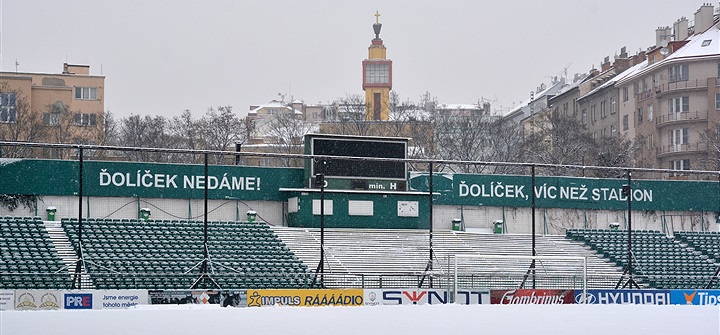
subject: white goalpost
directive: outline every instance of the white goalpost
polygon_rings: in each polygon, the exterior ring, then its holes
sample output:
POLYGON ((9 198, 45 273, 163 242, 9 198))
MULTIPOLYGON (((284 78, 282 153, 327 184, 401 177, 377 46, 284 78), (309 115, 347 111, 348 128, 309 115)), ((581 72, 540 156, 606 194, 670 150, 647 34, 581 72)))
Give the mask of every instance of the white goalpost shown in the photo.
POLYGON ((532 256, 510 255, 468 254, 454 254, 453 259, 453 294, 457 294, 458 290, 469 288, 504 289, 521 288, 545 288, 582 289, 582 297, 587 297, 587 257, 575 256, 532 256))

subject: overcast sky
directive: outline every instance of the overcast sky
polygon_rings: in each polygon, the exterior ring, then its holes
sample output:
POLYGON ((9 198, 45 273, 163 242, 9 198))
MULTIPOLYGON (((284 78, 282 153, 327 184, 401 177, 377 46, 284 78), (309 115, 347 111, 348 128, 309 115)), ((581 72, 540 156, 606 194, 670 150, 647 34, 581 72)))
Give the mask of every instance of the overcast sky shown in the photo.
POLYGON ((633 54, 654 44, 656 27, 669 26, 683 15, 691 20, 703 1, 651 0, 617 0, 589 1, 581 0, 508 1, 502 0, 437 1, 421 0, 395 1, 305 1, 287 0, 269 1, 107 0, 2 0, 1 71, 15 71, 16 59, 21 72, 60 73, 64 63, 91 65, 91 74, 106 75, 105 108, 120 118, 133 114, 175 116, 187 108, 199 117, 211 106, 230 105, 243 114, 253 105, 265 103, 284 94, 287 102, 291 98, 311 103, 325 103, 349 94, 363 94, 361 65, 373 35, 374 12, 379 9, 382 26, 381 37, 393 62, 393 90, 404 100, 418 101, 424 92, 430 92, 441 103, 474 103, 483 98, 491 101, 494 109, 508 109, 525 99, 534 88, 567 70, 569 76, 597 67, 605 56, 613 57, 624 46, 633 54))

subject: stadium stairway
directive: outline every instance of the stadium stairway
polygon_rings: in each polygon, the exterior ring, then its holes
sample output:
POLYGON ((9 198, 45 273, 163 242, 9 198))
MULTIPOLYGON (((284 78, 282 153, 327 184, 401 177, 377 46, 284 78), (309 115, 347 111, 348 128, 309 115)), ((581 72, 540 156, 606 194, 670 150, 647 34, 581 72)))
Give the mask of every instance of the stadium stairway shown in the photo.
MULTIPOLYGON (((67 270, 68 274, 72 277, 75 273, 78 256, 71 244, 67 234, 60 224, 60 221, 44 221, 44 226, 47 231, 55 249, 61 259, 67 270)), ((83 263, 81 266, 81 286, 85 289, 94 289, 95 286, 87 272, 87 269, 83 263)))
MULTIPOLYGON (((329 278, 324 281, 329 286, 359 286, 366 287, 395 285, 417 286, 427 269, 429 256, 429 236, 427 231, 418 230, 366 229, 325 229, 325 273, 329 278)), ((459 254, 513 255, 525 256, 530 254, 531 236, 510 234, 498 235, 436 230, 433 234, 433 276, 447 278, 452 272, 452 256, 459 254)), ((582 244, 568 240, 561 236, 536 236, 536 250, 538 256, 586 256, 588 260, 588 276, 601 279, 587 282, 589 287, 602 288, 613 287, 621 275, 621 269, 600 257, 582 244)), ((275 232, 296 255, 313 270, 319 263, 320 229, 311 228, 271 227, 275 232)), ((489 264, 477 265, 464 271, 478 277, 522 277, 530 265, 530 261, 506 260, 494 260, 489 264)), ((549 275, 564 276, 570 271, 578 272, 578 266, 572 269, 566 264, 552 264, 546 262, 536 265, 537 271, 549 275)), ((517 280, 513 279, 497 285, 517 287, 517 280)))

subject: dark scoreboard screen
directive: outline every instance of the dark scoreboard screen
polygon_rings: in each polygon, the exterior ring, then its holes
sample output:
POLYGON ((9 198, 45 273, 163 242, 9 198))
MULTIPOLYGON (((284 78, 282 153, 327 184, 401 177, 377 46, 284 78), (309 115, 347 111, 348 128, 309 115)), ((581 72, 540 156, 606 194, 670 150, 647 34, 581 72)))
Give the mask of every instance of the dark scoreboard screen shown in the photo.
MULTIPOLYGON (((406 159, 406 142, 398 141, 385 141, 381 140, 375 141, 370 140, 313 138, 312 146, 314 155, 361 157, 389 158, 406 159)), ((318 159, 314 159, 313 164, 313 174, 322 173, 328 177, 386 178, 391 179, 406 179, 406 162, 398 161, 345 160, 341 159, 327 159, 325 165, 318 159)))

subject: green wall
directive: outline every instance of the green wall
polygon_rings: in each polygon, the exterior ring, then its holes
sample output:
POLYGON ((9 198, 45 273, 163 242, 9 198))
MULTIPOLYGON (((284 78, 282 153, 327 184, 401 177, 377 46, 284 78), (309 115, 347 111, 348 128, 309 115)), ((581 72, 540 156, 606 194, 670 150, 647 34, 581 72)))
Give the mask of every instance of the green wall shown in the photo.
MULTIPOLYGON (((86 161, 83 165, 83 196, 198 199, 204 197, 205 178, 203 165, 195 165, 86 161)), ((285 187, 297 188, 302 186, 303 170, 291 168, 264 168, 241 166, 218 166, 210 165, 208 169, 208 198, 213 199, 228 199, 286 201, 279 189, 285 187)), ((0 167, 0 193, 12 194, 63 195, 76 195, 78 191, 78 161, 41 160, 21 160, 1 159, 0 167)))
MULTIPOLYGON (((325 193, 325 200, 333 200, 333 215, 325 215, 325 228, 374 228, 397 229, 429 229, 429 200, 427 196, 415 195, 351 193, 325 193), (348 205, 350 200, 360 200, 373 201, 373 216, 349 216, 348 205), (398 201, 406 201, 417 202, 418 208, 418 217, 404 217, 398 216, 398 201)), ((288 214, 288 225, 292 227, 320 228, 320 215, 313 215, 312 206, 313 199, 320 200, 320 192, 312 193, 297 193, 289 194, 290 197, 298 197, 299 208, 298 212, 288 214)))
MULTIPOLYGON (((201 199, 204 194, 204 165, 199 165, 86 161, 83 167, 84 195, 99 197, 123 197, 201 199)), ((443 174, 434 176, 435 203, 439 205, 455 205, 509 207, 529 207, 531 203, 531 176, 443 174)), ((284 202, 289 196, 279 188, 304 188, 304 168, 278 168, 238 166, 211 166, 209 168, 209 199, 262 200, 284 202)), ((78 191, 78 161, 18 159, 0 159, 0 193, 64 196, 76 195, 78 191)), ((569 208, 607 210, 625 210, 628 203, 620 191, 626 179, 572 178, 566 177, 536 177, 536 206, 547 208, 569 208)), ((717 182, 695 181, 633 180, 633 210, 694 211, 720 211, 720 190, 717 182)), ((328 197, 337 200, 336 218, 329 221, 339 226, 355 224, 359 222, 373 226, 382 226, 381 222, 396 220, 401 227, 417 227, 428 224, 417 219, 397 218, 397 201, 424 197, 416 195, 400 195, 393 193, 327 193, 328 197), (342 211, 348 199, 373 200, 376 204, 376 218, 348 217, 346 222, 333 222, 343 216, 342 211)), ((412 190, 428 192, 428 175, 412 173, 408 184, 412 190)), ((310 195, 315 196, 320 193, 311 192, 299 198, 307 201, 310 195)), ((425 210, 428 201, 419 200, 425 210)), ((302 222, 300 217, 293 222, 302 222)))
MULTIPOLYGON (((437 204, 506 207, 531 207, 531 188, 532 184, 530 176, 456 174, 433 176, 433 191, 441 194, 434 199, 437 204)), ((622 195, 622 186, 627 183, 626 179, 575 178, 568 177, 536 177, 535 186, 536 206, 547 208, 567 208, 609 210, 623 210, 627 208, 627 198, 622 195)), ((637 210, 697 211, 720 211, 719 199, 720 189, 717 182, 694 181, 633 180, 632 184, 633 194, 632 209, 637 210)), ((428 174, 412 175, 409 185, 416 191, 428 191, 428 174)))

